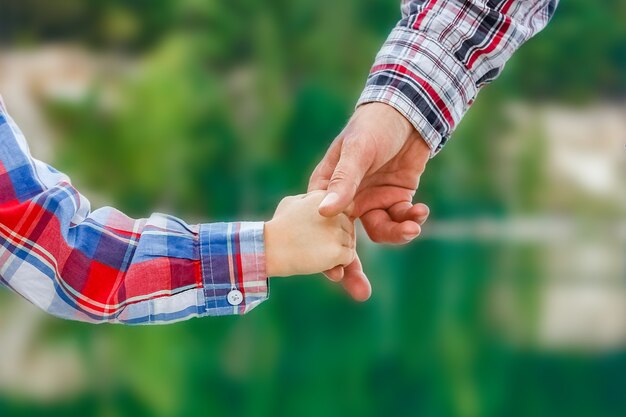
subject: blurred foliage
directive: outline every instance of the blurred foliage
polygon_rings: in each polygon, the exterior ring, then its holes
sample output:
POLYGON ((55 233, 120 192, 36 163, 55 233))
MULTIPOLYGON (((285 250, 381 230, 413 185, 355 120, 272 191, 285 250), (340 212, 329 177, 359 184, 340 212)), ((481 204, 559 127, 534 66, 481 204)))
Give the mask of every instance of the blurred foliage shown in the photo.
MULTIPOLYGON (((446 242, 429 240, 403 248, 382 248, 363 242, 360 253, 374 286, 374 298, 364 305, 355 304, 324 279, 297 279, 272 282, 272 299, 247 316, 195 320, 155 329, 88 325, 47 319, 41 343, 70 340, 79 345, 87 375, 85 390, 75 397, 43 405, 0 393, 0 415, 188 416, 209 415, 258 416, 526 416, 624 416, 626 405, 622 392, 626 379, 626 356, 621 352, 593 357, 521 350, 498 330, 497 315, 490 311, 490 295, 498 285, 511 286, 526 322, 512 338, 532 346, 539 280, 544 273, 540 248, 500 242, 446 242)), ((97 85, 81 103, 48 102, 49 117, 63 135, 57 166, 70 174, 80 189, 96 190, 129 214, 142 217, 157 209, 193 219, 266 219, 283 195, 305 192, 308 175, 350 115, 376 51, 399 16, 397 2, 385 0, 229 0, 132 0, 88 1, 0 0, 0 40, 4 45, 32 47, 46 41, 80 42, 100 52, 118 54, 137 62, 136 75, 116 80, 116 106, 102 106, 106 86, 97 85)), ((519 157, 519 191, 514 202, 502 198, 502 186, 497 180, 497 137, 510 123, 500 105, 505 98, 547 99, 575 102, 600 96, 621 97, 626 91, 626 2, 617 0, 597 2, 563 1, 550 28, 520 50, 494 87, 487 87, 445 151, 430 163, 417 197, 431 206, 435 220, 509 215, 538 209, 536 192, 543 180, 541 136, 528 138, 519 157)))

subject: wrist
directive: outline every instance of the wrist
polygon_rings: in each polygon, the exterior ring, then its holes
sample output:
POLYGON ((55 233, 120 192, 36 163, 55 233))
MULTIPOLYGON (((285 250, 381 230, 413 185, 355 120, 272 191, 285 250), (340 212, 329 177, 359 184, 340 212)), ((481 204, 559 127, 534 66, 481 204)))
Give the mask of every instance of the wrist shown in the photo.
POLYGON ((284 276, 285 274, 281 267, 285 265, 284 260, 280 259, 283 245, 280 242, 280 234, 278 226, 274 220, 265 222, 264 229, 265 252, 266 266, 266 274, 268 277, 277 276, 284 276))
POLYGON ((426 140, 422 136, 416 129, 412 127, 413 130, 410 135, 408 141, 415 144, 416 150, 416 161, 420 168, 421 172, 424 172, 426 164, 430 159, 432 155, 432 151, 426 140))
POLYGON ((395 106, 389 103, 381 101, 368 101, 357 105, 357 110, 366 109, 381 115, 390 122, 387 124, 386 129, 390 129, 396 137, 402 138, 405 141, 416 141, 419 152, 420 159, 425 158, 426 162, 432 156, 432 148, 428 141, 420 132, 416 126, 407 115, 403 112, 401 108, 395 106))
POLYGON ((371 103, 383 106, 384 110, 380 110, 386 112, 393 123, 397 130, 397 134, 406 139, 406 141, 415 145, 418 158, 418 163, 422 164, 422 172, 423 168, 430 158, 431 150, 429 146, 420 133, 407 118, 397 109, 391 105, 386 103, 371 103))
POLYGON ((377 119, 386 121, 385 128, 390 130, 393 136, 406 139, 415 134, 419 134, 409 120, 393 106, 384 102, 369 102, 360 105, 356 111, 373 112, 370 114, 375 114, 377 119))

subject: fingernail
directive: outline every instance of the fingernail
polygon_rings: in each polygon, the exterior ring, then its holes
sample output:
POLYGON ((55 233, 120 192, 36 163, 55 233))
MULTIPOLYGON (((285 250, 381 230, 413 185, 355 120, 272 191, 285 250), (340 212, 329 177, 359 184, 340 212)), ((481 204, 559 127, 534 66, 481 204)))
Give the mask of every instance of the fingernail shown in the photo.
POLYGON ((325 197, 320 204, 320 208, 331 206, 337 202, 339 198, 338 194, 334 192, 329 192, 325 197))
POLYGON ((410 241, 416 238, 419 234, 405 234, 404 233, 403 238, 405 241, 410 241))

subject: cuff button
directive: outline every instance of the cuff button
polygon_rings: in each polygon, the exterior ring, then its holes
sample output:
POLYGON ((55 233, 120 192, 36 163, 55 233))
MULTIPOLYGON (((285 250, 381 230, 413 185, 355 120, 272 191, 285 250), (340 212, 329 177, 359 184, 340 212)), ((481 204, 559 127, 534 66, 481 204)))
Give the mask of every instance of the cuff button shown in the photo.
POLYGON ((243 294, 238 290, 232 290, 227 294, 227 299, 230 304, 234 306, 236 306, 242 303, 243 299, 243 294))

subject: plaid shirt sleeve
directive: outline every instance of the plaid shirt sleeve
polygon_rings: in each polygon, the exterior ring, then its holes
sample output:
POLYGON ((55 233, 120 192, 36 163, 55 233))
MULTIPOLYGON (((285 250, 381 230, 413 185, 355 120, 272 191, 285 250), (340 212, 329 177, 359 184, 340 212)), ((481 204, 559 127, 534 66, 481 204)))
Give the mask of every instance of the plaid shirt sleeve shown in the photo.
POLYGON ((24 136, 0 104, 0 282, 49 313, 62 318, 98 323, 109 322, 132 324, 166 323, 207 315, 243 314, 268 298, 268 288, 265 268, 263 222, 247 222, 188 225, 178 218, 156 213, 147 219, 134 220, 109 206, 90 212, 89 201, 72 186, 68 177, 42 162, 31 157, 24 136))
POLYGON ((499 75, 506 62, 523 43, 544 28, 554 13, 558 0, 402 0, 402 19, 392 31, 376 58, 357 106, 370 102, 384 102, 394 107, 410 121, 429 145, 433 156, 441 149, 473 102, 480 88, 492 81, 499 75))

